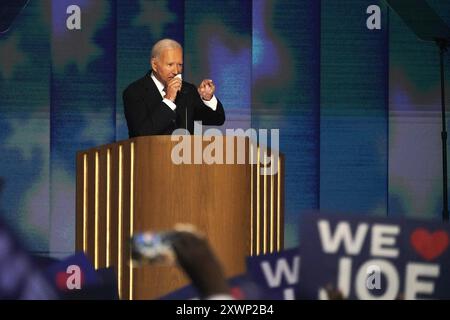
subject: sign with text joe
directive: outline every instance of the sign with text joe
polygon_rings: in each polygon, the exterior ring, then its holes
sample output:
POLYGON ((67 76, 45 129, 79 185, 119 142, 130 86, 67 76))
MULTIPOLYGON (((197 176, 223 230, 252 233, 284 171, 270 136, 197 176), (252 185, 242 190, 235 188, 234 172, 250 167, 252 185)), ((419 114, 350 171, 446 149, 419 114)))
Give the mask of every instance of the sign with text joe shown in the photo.
POLYGON ((300 299, 327 299, 325 288, 337 288, 347 299, 450 299, 450 251, 449 244, 450 228, 448 224, 437 222, 388 218, 374 218, 357 216, 310 213, 305 215, 301 228, 301 251, 302 263, 300 269, 301 283, 298 290, 300 299))

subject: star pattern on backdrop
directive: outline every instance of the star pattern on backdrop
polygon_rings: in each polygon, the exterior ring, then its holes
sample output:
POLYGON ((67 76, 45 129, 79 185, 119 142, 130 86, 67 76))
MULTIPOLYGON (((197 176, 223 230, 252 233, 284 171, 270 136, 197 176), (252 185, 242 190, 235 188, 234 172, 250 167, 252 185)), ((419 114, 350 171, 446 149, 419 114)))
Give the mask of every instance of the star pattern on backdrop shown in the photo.
MULTIPOLYGON (((50 134, 49 129, 50 121, 48 115, 49 114, 33 113, 26 119, 11 119, 7 122, 10 128, 10 133, 3 142, 3 147, 19 151, 24 160, 28 161, 32 160, 34 150, 43 148, 41 147, 49 145, 50 139, 50 134)), ((48 151, 41 150, 43 155, 48 151)))
POLYGON ((110 5, 103 1, 95 1, 89 3, 89 8, 82 10, 81 23, 81 30, 66 30, 60 34, 56 33, 52 49, 53 52, 52 57, 53 64, 60 72, 64 71, 64 68, 72 63, 76 65, 79 73, 85 73, 89 64, 97 59, 103 54, 103 50, 95 42, 94 38, 96 34, 103 26, 102 24, 107 16, 110 14, 110 5))
POLYGON ((27 59, 24 53, 19 49, 18 44, 18 35, 14 35, 3 41, 0 41, 0 76, 4 79, 9 80, 13 77, 14 73, 18 66, 25 64, 27 59))
POLYGON ((48 200, 43 199, 49 199, 49 179, 50 157, 49 151, 50 133, 50 125, 49 114, 46 112, 33 112, 25 118, 17 118, 7 119, 6 125, 8 134, 2 142, 2 147, 7 150, 13 151, 18 153, 17 160, 25 165, 33 167, 33 177, 22 178, 5 174, 5 178, 9 180, 14 180, 16 184, 22 184, 22 194, 21 198, 17 204, 18 210, 17 214, 24 223, 29 226, 28 233, 32 232, 31 238, 39 235, 41 237, 48 233, 49 229, 49 223, 48 219, 49 205, 48 200))
POLYGON ((83 124, 83 128, 79 136, 79 141, 85 142, 89 142, 94 145, 98 146, 113 141, 110 139, 114 139, 114 131, 110 127, 110 120, 104 118, 104 115, 100 113, 96 116, 97 115, 91 113, 83 116, 84 119, 83 124), (110 128, 112 130, 106 130, 110 128))
POLYGON ((169 10, 167 6, 167 1, 155 0, 150 1, 146 0, 140 0, 140 14, 133 20, 132 25, 135 26, 148 28, 148 32, 151 33, 153 38, 157 39, 161 38, 162 34, 165 29, 167 24, 172 23, 176 21, 176 15, 169 10))

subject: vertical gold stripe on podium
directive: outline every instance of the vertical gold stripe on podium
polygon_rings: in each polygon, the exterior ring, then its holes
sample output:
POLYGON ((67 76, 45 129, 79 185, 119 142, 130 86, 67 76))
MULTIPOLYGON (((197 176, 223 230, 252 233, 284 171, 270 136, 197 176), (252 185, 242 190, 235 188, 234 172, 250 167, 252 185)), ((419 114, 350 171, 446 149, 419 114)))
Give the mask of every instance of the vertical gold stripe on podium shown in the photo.
POLYGON ((250 193, 251 197, 251 202, 250 206, 251 210, 250 217, 251 217, 250 228, 250 255, 253 256, 254 254, 254 227, 253 229, 254 223, 254 197, 253 193, 254 187, 254 183, 253 178, 254 180, 254 174, 253 169, 254 171, 253 147, 254 147, 252 142, 250 140, 249 143, 250 147, 249 162, 250 160, 251 175, 250 179, 251 183, 251 189, 250 193))
POLYGON ((266 165, 267 159, 267 151, 268 150, 264 149, 263 154, 264 167, 263 188, 264 186, 263 192, 264 190, 263 197, 263 254, 267 254, 267 229, 268 225, 267 224, 268 220, 267 209, 267 163, 266 165))
POLYGON ((279 156, 277 164, 278 165, 277 178, 278 182, 277 185, 277 251, 281 251, 281 160, 279 156))
POLYGON ((271 178, 270 187, 270 238, 270 253, 273 253, 274 249, 274 241, 275 243, 274 234, 274 227, 275 229, 274 222, 274 186, 275 188, 274 181, 274 167, 273 169, 274 161, 273 162, 274 157, 271 153, 270 160, 270 180, 271 178))
POLYGON ((118 188, 118 252, 118 288, 119 298, 122 298, 122 261, 122 233, 123 213, 122 200, 123 202, 122 196, 123 196, 122 192, 123 184, 123 167, 122 169, 123 161, 123 146, 119 144, 119 175, 118 179, 119 183, 118 188))
POLYGON ((88 188, 87 177, 88 171, 87 160, 87 154, 83 154, 83 250, 86 254, 87 252, 87 241, 88 243, 87 236, 87 211, 88 202, 87 204, 88 198, 88 188))
MULTIPOLYGON (((133 235, 134 229, 134 163, 135 159, 134 150, 134 142, 131 142, 131 150, 130 181, 130 235, 130 239, 133 235)), ((132 300, 133 298, 133 267, 131 255, 131 250, 129 250, 128 267, 129 265, 129 299, 132 300)))
POLYGON ((110 240, 111 242, 110 236, 111 238, 110 232, 111 216, 110 199, 111 191, 110 187, 111 179, 111 149, 107 148, 107 166, 106 171, 107 169, 106 184, 106 267, 110 267, 111 265, 111 255, 110 240))
POLYGON ((257 178, 257 199, 256 226, 256 255, 260 255, 261 231, 260 226, 261 224, 260 214, 261 216, 260 200, 261 194, 260 189, 261 191, 260 182, 260 147, 258 147, 257 150, 257 168, 256 172, 257 178))
POLYGON ((94 233, 95 231, 94 240, 94 268, 98 270, 99 264, 98 265, 99 257, 99 155, 98 151, 96 152, 95 153, 95 180, 94 184, 95 196, 94 202, 95 200, 94 207, 94 233))

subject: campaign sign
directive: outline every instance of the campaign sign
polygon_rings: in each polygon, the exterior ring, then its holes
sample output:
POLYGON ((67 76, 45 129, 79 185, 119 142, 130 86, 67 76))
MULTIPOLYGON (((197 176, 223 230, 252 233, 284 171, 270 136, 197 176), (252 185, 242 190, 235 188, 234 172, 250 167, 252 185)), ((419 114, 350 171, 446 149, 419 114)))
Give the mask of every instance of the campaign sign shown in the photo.
POLYGON ((298 248, 295 248, 275 253, 249 257, 247 259, 247 273, 259 290, 262 299, 285 300, 293 300, 297 299, 295 291, 299 283, 300 257, 298 248))
POLYGON ((317 214, 305 214, 301 227, 301 253, 302 261, 300 272, 299 299, 327 299, 326 287, 337 288, 346 299, 450 299, 450 256, 449 239, 450 227, 446 224, 437 222, 388 218, 373 218, 358 216, 317 214))

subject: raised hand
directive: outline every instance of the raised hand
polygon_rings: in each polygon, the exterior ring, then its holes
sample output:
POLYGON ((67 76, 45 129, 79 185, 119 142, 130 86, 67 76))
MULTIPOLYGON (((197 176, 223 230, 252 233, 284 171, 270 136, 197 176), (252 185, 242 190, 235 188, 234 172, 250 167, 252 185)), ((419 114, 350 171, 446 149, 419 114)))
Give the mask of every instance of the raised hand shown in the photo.
POLYGON ((206 239, 190 232, 179 231, 172 239, 172 246, 176 255, 178 263, 191 280, 194 286, 198 289, 201 296, 206 297, 216 294, 229 294, 229 288, 221 265, 208 243, 206 239))
POLYGON ((210 79, 204 79, 200 84, 198 88, 198 92, 200 96, 202 99, 207 101, 211 100, 214 94, 215 90, 215 86, 212 80, 210 79))

